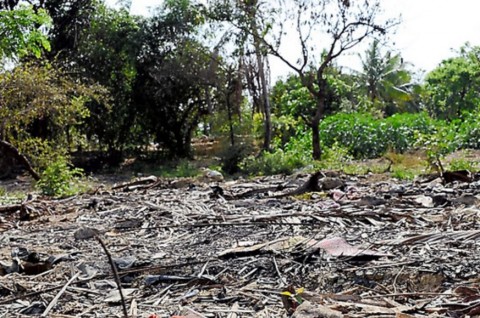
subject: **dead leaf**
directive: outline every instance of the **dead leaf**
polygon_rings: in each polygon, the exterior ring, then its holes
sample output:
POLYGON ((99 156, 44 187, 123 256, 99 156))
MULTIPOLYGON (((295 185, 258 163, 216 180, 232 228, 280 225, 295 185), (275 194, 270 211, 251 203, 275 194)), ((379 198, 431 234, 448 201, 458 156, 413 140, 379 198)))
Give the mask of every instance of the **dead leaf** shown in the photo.
POLYGON ((340 237, 333 237, 335 238, 325 239, 312 245, 311 244, 311 248, 320 248, 330 255, 335 256, 353 257, 358 256, 386 257, 392 257, 392 254, 384 253, 368 249, 365 249, 350 245, 344 238, 340 237))
MULTIPOLYGON (((117 303, 121 301, 121 299, 120 294, 118 290, 112 290, 111 292, 107 294, 105 299, 103 300, 104 302, 113 303, 117 303)), ((123 296, 126 298, 127 297, 137 290, 136 288, 128 288, 126 289, 122 289, 123 296)))

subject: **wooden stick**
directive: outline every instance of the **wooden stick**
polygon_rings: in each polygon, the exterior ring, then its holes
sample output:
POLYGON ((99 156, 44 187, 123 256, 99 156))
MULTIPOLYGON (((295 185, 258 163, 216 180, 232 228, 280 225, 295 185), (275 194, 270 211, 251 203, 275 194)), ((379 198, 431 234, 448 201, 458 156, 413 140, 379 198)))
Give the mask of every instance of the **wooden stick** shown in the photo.
POLYGON ((44 311, 41 316, 42 317, 46 317, 52 308, 55 306, 59 299, 66 290, 69 285, 81 274, 81 272, 77 272, 63 287, 57 294, 44 311))
POLYGON ((104 251, 108 258, 108 260, 111 266, 117 286, 120 295, 122 306, 122 308, 124 313, 124 317, 127 318, 129 317, 124 296, 123 293, 120 280, 117 269, 114 263, 111 255, 106 246, 104 242, 99 236, 100 235, 95 235, 95 237, 100 244, 104 250, 104 251))

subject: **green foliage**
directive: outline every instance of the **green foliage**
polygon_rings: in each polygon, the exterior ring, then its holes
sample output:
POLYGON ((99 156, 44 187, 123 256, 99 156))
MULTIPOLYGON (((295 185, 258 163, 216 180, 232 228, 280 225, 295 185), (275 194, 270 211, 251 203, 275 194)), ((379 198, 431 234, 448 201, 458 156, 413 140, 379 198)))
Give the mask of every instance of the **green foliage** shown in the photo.
POLYGON ((138 137, 139 132, 132 129, 139 126, 137 110, 133 102, 134 86, 137 74, 137 59, 142 46, 143 32, 140 19, 129 15, 128 11, 111 9, 102 4, 97 4, 95 12, 91 14, 88 28, 82 30, 75 58, 80 68, 94 81, 108 89, 112 98, 111 109, 99 103, 91 102, 87 104, 92 118, 82 126, 82 130, 89 135, 91 140, 97 140, 108 149, 121 150, 131 143, 139 142, 138 137))
POLYGON ((432 166, 436 165, 438 160, 444 158, 447 154, 460 149, 480 149, 480 113, 463 113, 460 119, 457 119, 449 122, 441 120, 437 120, 433 131, 416 132, 415 140, 415 145, 420 148, 426 150, 428 165, 432 166))
POLYGON ((333 170, 343 170, 346 166, 350 164, 353 159, 353 157, 349 154, 349 150, 345 147, 340 146, 338 143, 334 143, 331 147, 326 147, 324 146, 322 159, 319 164, 319 168, 333 170))
POLYGON ((390 51, 382 55, 381 46, 378 40, 374 40, 362 59, 362 71, 358 74, 359 86, 359 93, 367 95, 367 100, 364 100, 370 105, 365 108, 372 110, 378 110, 383 114, 390 115, 399 111, 406 111, 408 108, 408 103, 412 98, 411 92, 412 86, 412 75, 405 67, 403 60, 399 54, 393 55, 390 51))
POLYGON ((0 74, 0 117, 2 121, 0 125, 0 138, 8 141, 31 159, 36 167, 42 169, 46 168, 57 155, 67 154, 83 137, 78 133, 78 128, 89 115, 89 111, 84 104, 89 100, 106 99, 106 94, 102 88, 96 85, 85 86, 71 79, 60 70, 53 68, 49 63, 26 63, 18 66, 12 70, 0 74))
POLYGON ((233 174, 237 173, 241 171, 241 164, 244 159, 251 153, 252 149, 246 143, 240 143, 242 144, 237 144, 233 146, 230 146, 223 151, 220 155, 221 161, 221 169, 228 174, 233 174))
POLYGON ((414 179, 416 175, 414 172, 415 171, 405 169, 400 167, 395 167, 397 168, 394 168, 392 173, 391 174, 392 177, 397 179, 404 180, 412 180, 414 179))
MULTIPOLYGON (((282 115, 278 117, 274 114, 272 117, 272 134, 273 140, 272 145, 274 148, 278 147, 282 147, 286 146, 291 139, 297 136, 303 136, 307 134, 311 135, 306 128, 302 120, 298 119, 288 115, 282 115)), ((304 140, 303 142, 309 142, 311 147, 311 141, 304 140)))
POLYGON ((195 176, 199 174, 199 170, 187 160, 181 160, 174 170, 173 173, 176 177, 191 177, 195 176))
MULTIPOLYGON (((303 167, 312 161, 311 158, 311 132, 293 137, 282 147, 277 147, 273 152, 263 152, 260 156, 256 158, 252 156, 245 159, 241 166, 242 170, 249 174, 258 175, 289 174, 293 172, 296 169, 303 167)), ((279 144, 277 141, 275 144, 279 144)))
POLYGON ((143 128, 143 133, 161 146, 167 156, 175 157, 192 157, 192 151, 190 143, 193 134, 203 118, 216 103, 207 93, 216 85, 217 73, 212 61, 217 62, 209 49, 197 40, 196 36, 202 22, 197 16, 202 12, 196 3, 189 1, 169 1, 158 10, 156 15, 145 26, 145 38, 142 46, 141 57, 137 67, 138 74, 134 87, 134 102, 137 106, 136 110, 139 115, 139 123, 143 128))
POLYGON ((0 60, 7 58, 23 57, 27 55, 32 54, 38 58, 40 57, 43 50, 50 50, 50 44, 46 36, 41 30, 41 28, 47 28, 51 26, 51 19, 44 9, 40 9, 36 11, 30 6, 25 5, 13 10, 0 10, 0 60))
MULTIPOLYGON (((285 81, 281 80, 276 82, 271 94, 272 108, 273 113, 279 118, 282 116, 290 116, 293 118, 307 118, 314 113, 317 107, 316 100, 312 94, 302 83, 301 79, 295 75, 291 75, 285 81)), ((325 115, 331 114, 341 109, 350 109, 354 108, 355 98, 352 94, 352 88, 354 84, 354 80, 352 76, 346 74, 342 74, 336 67, 328 67, 324 74, 327 83, 325 95, 326 103, 325 115)))
POLYGON ((160 169, 157 173, 163 177, 175 178, 177 177, 181 178, 186 177, 194 177, 199 175, 200 171, 192 162, 188 160, 183 159, 173 165, 166 165, 160 168, 160 169))
POLYGON ((26 196, 25 191, 20 190, 16 191, 6 190, 8 189, 4 187, 0 187, 0 206, 2 205, 19 204, 23 201, 24 201, 26 196))
POLYGON ((419 134, 416 143, 420 147, 426 150, 427 160, 427 167, 436 170, 441 169, 438 165, 438 161, 442 159, 445 155, 457 149, 457 147, 455 144, 455 139, 456 135, 452 129, 451 125, 444 124, 438 126, 436 131, 432 134, 419 134))
POLYGON ((244 161, 242 166, 242 170, 251 175, 263 175, 286 174, 290 174, 296 169, 303 167, 305 163, 301 158, 294 153, 290 152, 285 152, 280 149, 278 149, 273 152, 264 152, 257 158, 253 157, 249 157, 244 161))
POLYGON ((480 149, 480 111, 475 113, 463 113, 460 119, 451 123, 456 126, 455 137, 459 149, 480 149))
POLYGON ((320 125, 321 131, 321 137, 324 147, 330 147, 337 142, 341 147, 345 147, 353 157, 357 159, 366 158, 374 158, 379 157, 389 150, 400 152, 413 148, 416 141, 416 137, 419 133, 427 135, 435 131, 436 123, 424 113, 414 114, 397 114, 386 119, 377 119, 369 114, 359 113, 346 114, 340 113, 326 118, 320 125))
POLYGON ((463 170, 467 170, 472 172, 477 170, 478 168, 478 163, 464 158, 454 158, 449 162, 448 166, 448 170, 452 171, 463 170))
POLYGON ((417 113, 415 114, 404 113, 400 114, 397 114, 381 120, 385 125, 384 133, 387 140, 387 148, 395 152, 401 153, 413 148, 415 146, 416 140, 418 134, 426 134, 426 135, 434 133, 436 128, 440 123, 429 117, 427 113, 417 113))
POLYGON ((80 179, 83 175, 83 170, 70 167, 66 158, 62 156, 58 156, 56 160, 47 166, 47 168, 42 172, 40 180, 36 183, 36 187, 40 190, 42 194, 49 196, 62 197, 70 196, 76 194, 81 190, 80 183, 80 179))
POLYGON ((435 117, 451 120, 460 117, 463 111, 474 111, 479 109, 480 101, 480 47, 472 47, 467 44, 460 49, 459 56, 445 60, 435 69, 427 75, 424 90, 424 98, 427 109, 435 117))

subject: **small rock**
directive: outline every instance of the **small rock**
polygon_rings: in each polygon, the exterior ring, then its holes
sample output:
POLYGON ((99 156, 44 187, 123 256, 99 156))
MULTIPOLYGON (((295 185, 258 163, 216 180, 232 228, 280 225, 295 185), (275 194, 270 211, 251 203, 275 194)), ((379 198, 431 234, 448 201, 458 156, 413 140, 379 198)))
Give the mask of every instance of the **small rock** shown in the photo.
POLYGON ((469 206, 476 205, 479 203, 479 199, 475 196, 470 194, 465 194, 453 200, 452 203, 455 205, 462 205, 469 206))
POLYGON ((224 179, 223 175, 218 171, 204 168, 206 169, 201 169, 204 171, 203 175, 207 180, 214 181, 223 181, 224 179))
POLYGON ((324 190, 328 190, 337 189, 345 187, 345 182, 342 180, 338 178, 324 177, 326 178, 321 179, 320 182, 321 188, 324 190))
POLYGON ((325 306, 316 303, 314 304, 308 301, 304 301, 295 311, 295 313, 291 316, 294 318, 341 318, 345 316, 341 312, 333 310, 325 306))
POLYGON ((387 201, 385 199, 381 198, 374 197, 370 196, 366 196, 362 198, 357 202, 356 203, 357 206, 377 206, 386 204, 387 201))
POLYGON ((74 237, 77 240, 86 240, 94 237, 100 233, 97 229, 96 229, 85 227, 86 228, 81 228, 76 231, 75 230, 74 237))
POLYGON ((433 198, 429 196, 420 195, 414 199, 414 202, 422 206, 423 207, 434 207, 433 198))
POLYGON ((440 193, 435 195, 434 196, 433 194, 432 199, 434 206, 442 206, 448 203, 449 201, 447 198, 447 194, 445 193, 440 193))

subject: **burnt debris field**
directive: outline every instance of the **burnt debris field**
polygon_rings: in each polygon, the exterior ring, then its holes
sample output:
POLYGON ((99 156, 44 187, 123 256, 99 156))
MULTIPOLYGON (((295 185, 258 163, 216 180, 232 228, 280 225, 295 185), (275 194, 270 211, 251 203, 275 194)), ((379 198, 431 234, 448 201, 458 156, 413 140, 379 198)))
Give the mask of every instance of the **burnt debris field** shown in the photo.
POLYGON ((33 196, 21 202, 0 206, 0 316, 93 317, 164 317, 182 316, 191 317, 472 317, 480 315, 480 215, 479 204, 480 182, 476 177, 447 180, 429 176, 410 182, 402 182, 373 175, 355 176, 334 173, 263 177, 247 180, 207 182, 196 179, 164 179, 153 177, 98 188, 90 193, 57 200, 33 196), (114 275, 109 258, 115 266, 118 276, 114 275), (118 290, 117 281, 121 284, 121 296, 118 290))

